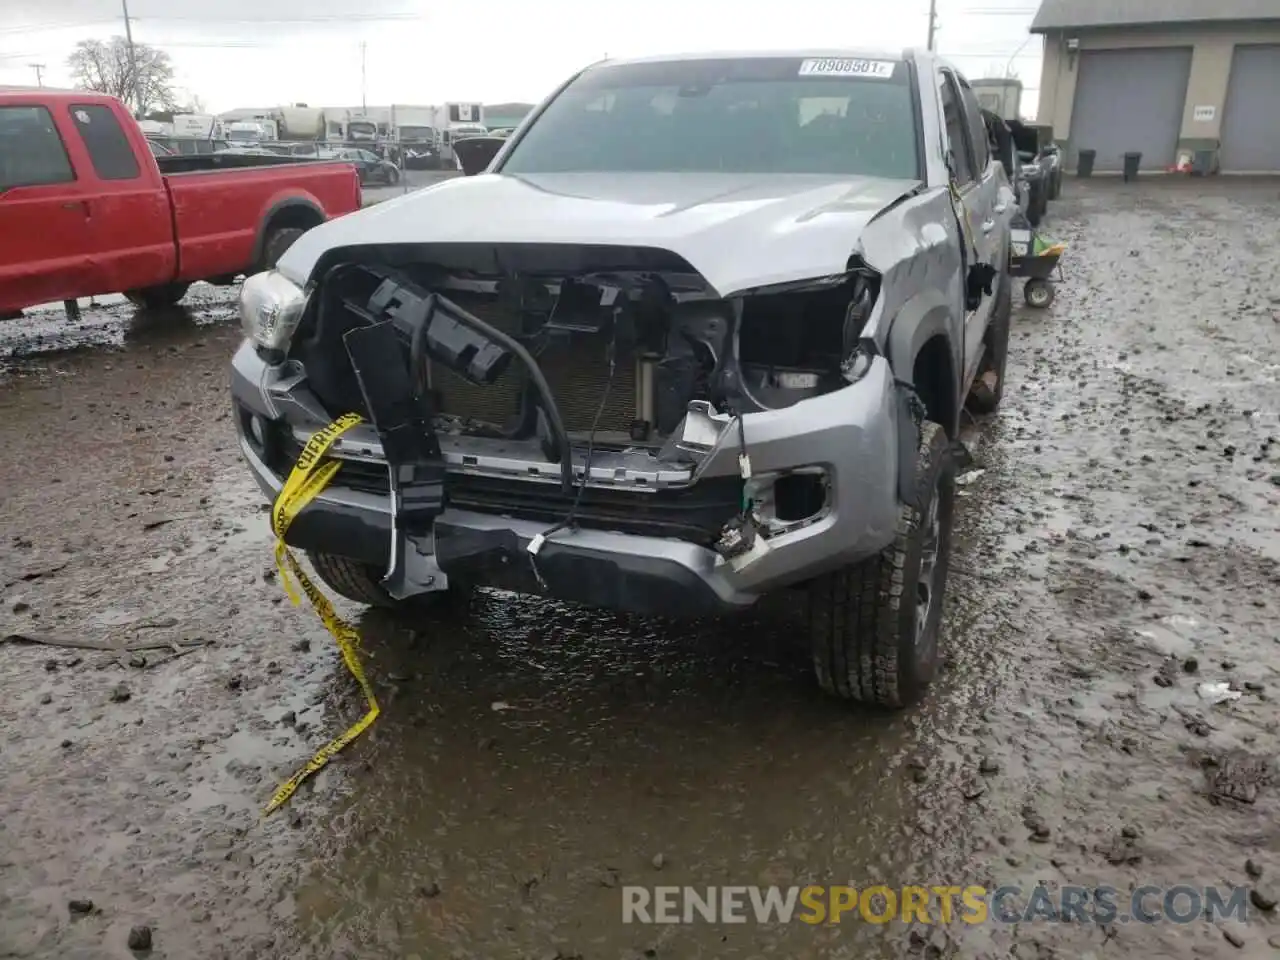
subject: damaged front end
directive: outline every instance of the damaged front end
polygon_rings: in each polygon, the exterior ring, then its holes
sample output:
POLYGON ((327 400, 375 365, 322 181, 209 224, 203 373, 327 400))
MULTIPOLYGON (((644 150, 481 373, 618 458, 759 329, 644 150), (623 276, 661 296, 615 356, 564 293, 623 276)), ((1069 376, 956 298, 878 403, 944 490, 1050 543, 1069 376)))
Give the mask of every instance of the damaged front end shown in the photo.
POLYGON ((396 598, 443 588, 453 578, 644 612, 676 612, 672 585, 709 597, 695 612, 744 605, 766 589, 801 579, 883 544, 892 522, 892 376, 862 332, 877 299, 879 276, 855 258, 843 274, 723 297, 682 259, 659 249, 544 247, 422 250, 378 249, 376 261, 356 254, 327 266, 320 282, 275 339, 259 339, 259 353, 278 371, 272 385, 275 436, 261 455, 273 472, 283 473, 307 436, 302 420, 357 411, 373 426, 341 439, 334 453, 345 461, 334 484, 391 497, 392 541, 385 587, 396 598), (846 505, 845 528, 836 523, 837 485, 885 479, 889 503, 846 505), (631 548, 652 562, 604 571, 602 556, 631 548), (862 403, 842 393, 873 378, 862 403), (769 554, 785 544, 794 547, 785 558, 769 554))

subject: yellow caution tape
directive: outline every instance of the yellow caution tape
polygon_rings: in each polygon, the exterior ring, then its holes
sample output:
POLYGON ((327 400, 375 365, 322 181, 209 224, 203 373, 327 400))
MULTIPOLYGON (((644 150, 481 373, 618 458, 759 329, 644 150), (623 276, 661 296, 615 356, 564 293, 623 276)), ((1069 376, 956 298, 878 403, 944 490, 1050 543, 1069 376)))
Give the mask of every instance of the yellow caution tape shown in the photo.
POLYGON ((345 732, 321 748, 305 766, 279 787, 264 810, 265 817, 285 803, 303 781, 322 768, 375 721, 380 711, 374 692, 364 672, 358 656, 360 637, 357 630, 338 615, 330 602, 305 573, 292 551, 285 545, 284 536, 295 517, 327 486, 341 465, 337 460, 324 460, 325 453, 342 434, 364 421, 357 414, 346 414, 313 435, 305 446, 273 505, 271 515, 272 530, 276 538, 275 559, 281 582, 291 601, 296 605, 301 602, 296 585, 307 598, 336 642, 346 666, 359 685, 368 703, 368 712, 345 732))

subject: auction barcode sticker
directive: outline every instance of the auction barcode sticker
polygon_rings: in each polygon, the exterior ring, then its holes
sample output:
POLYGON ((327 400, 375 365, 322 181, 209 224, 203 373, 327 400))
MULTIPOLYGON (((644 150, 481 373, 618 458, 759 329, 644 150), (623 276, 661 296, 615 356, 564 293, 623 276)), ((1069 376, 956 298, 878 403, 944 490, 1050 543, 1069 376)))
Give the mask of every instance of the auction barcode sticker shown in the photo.
POLYGON ((895 61, 837 58, 806 59, 800 64, 799 75, 804 76, 871 77, 878 78, 891 78, 895 65, 895 61))

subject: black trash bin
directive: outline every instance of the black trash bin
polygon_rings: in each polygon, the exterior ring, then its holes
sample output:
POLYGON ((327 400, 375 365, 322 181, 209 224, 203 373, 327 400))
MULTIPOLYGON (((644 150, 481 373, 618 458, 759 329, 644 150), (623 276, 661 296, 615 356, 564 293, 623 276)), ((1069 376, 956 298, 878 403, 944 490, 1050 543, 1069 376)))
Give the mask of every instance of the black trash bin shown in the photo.
POLYGON ((1142 155, 1141 152, 1125 152, 1123 160, 1123 180, 1128 181, 1137 179, 1142 155))
POLYGON ((1079 177, 1086 178, 1092 175, 1094 164, 1096 157, 1096 150, 1088 149, 1083 149, 1079 151, 1077 168, 1077 174, 1079 177))
POLYGON ((1192 171, 1192 176, 1206 176, 1213 173, 1214 159, 1214 154, 1212 150, 1195 150, 1192 171))

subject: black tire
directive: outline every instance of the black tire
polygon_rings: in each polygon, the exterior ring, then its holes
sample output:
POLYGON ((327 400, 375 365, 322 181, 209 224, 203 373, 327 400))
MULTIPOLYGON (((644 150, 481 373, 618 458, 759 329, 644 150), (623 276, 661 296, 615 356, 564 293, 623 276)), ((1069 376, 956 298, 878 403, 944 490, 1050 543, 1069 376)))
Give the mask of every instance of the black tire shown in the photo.
POLYGON ((266 270, 274 269, 279 260, 289 248, 305 232, 302 228, 289 227, 287 228, 278 228, 271 232, 263 246, 261 269, 266 270))
POLYGON ((1024 299, 1027 305, 1035 309, 1045 309, 1054 301, 1056 294, 1053 284, 1048 281, 1039 279, 1029 279, 1024 286, 1024 299))
POLYGON ((841 698, 897 709, 919 701, 936 674, 940 660, 939 639, 948 568, 955 495, 955 467, 950 440, 940 424, 924 421, 912 503, 902 505, 893 543, 878 555, 851 567, 815 579, 809 585, 809 625, 814 668, 821 688, 841 698), (925 620, 917 627, 922 565, 933 531, 933 559, 925 620))
POLYGON ((1062 180, 1061 172, 1059 171, 1053 175, 1050 180, 1049 193, 1049 199, 1054 201, 1058 200, 1061 194, 1062 180))
POLYGON ((138 308, 143 309, 159 310, 175 305, 184 297, 189 288, 189 283, 182 282, 167 284, 124 292, 125 297, 138 308))
POLYGON ((1003 398, 1012 313, 1012 280, 1006 271, 1001 277, 991 318, 985 338, 985 355, 979 367, 978 375, 970 389, 967 405, 976 414, 989 414, 997 410, 1003 398))
POLYGON ((345 557, 309 551, 307 555, 314 569, 322 581, 335 592, 349 600, 370 606, 390 610, 421 610, 437 606, 452 590, 426 594, 406 600, 398 600, 389 595, 380 583, 381 574, 377 568, 345 557))

